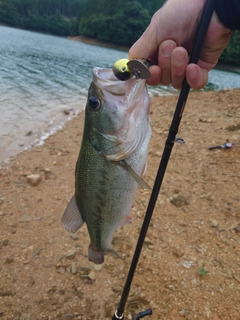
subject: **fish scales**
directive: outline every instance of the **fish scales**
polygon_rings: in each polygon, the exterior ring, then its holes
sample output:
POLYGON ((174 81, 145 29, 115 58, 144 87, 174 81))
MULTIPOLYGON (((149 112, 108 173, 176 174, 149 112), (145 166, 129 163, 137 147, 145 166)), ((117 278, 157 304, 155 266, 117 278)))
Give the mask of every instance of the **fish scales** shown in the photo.
MULTIPOLYGON (((87 223, 92 245, 94 249, 104 248, 107 250, 113 231, 112 225, 116 224, 116 227, 124 222, 125 212, 121 212, 126 203, 128 203, 129 194, 134 184, 137 188, 137 184, 133 179, 129 179, 129 173, 121 167, 117 166, 98 154, 93 148, 92 153, 91 161, 86 161, 84 148, 82 148, 79 159, 80 159, 76 174, 78 175, 78 172, 85 172, 87 178, 84 184, 80 175, 76 182, 76 194, 79 207, 83 208, 81 212, 84 221, 87 223), (105 224, 101 222, 105 220, 105 224)), ((128 213, 131 210, 131 205, 125 209, 128 213)))
POLYGON ((104 262, 104 255, 108 253, 116 254, 111 244, 112 235, 118 227, 130 221, 129 215, 138 185, 141 181, 140 177, 145 170, 151 131, 149 120, 149 100, 144 79, 131 79, 123 83, 115 78, 109 69, 94 68, 93 73, 93 81, 89 89, 88 101, 86 107, 84 129, 81 147, 76 166, 75 179, 75 194, 66 209, 62 219, 62 226, 71 232, 75 232, 86 221, 90 238, 89 253, 89 260, 97 264, 104 262))

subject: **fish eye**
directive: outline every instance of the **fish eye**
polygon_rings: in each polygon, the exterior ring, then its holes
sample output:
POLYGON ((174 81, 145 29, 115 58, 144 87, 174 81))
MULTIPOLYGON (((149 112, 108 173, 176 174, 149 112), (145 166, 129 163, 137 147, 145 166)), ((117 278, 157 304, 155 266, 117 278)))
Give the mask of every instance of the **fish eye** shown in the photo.
POLYGON ((89 100, 89 104, 92 109, 97 111, 98 110, 100 109, 101 105, 100 100, 95 97, 90 97, 89 100))

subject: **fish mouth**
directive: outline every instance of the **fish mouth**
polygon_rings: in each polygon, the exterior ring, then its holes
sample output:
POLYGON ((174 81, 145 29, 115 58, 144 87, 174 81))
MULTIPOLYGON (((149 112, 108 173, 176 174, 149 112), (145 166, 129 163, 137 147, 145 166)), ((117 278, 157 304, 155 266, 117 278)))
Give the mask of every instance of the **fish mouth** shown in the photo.
POLYGON ((111 94, 119 96, 124 96, 129 97, 137 93, 139 89, 139 83, 143 83, 144 86, 145 84, 145 80, 143 79, 138 79, 135 77, 133 77, 126 81, 122 81, 118 79, 117 79, 112 70, 112 69, 96 67, 93 70, 93 81, 96 86, 104 92, 105 91, 106 91, 111 94))

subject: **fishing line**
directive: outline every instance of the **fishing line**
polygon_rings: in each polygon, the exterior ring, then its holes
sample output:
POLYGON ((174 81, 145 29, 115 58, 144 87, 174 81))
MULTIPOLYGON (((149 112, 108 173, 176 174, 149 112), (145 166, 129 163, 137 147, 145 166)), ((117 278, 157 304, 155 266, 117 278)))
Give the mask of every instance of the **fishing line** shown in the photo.
MULTIPOLYGON (((141 252, 145 238, 150 222, 158 196, 171 153, 174 144, 187 99, 190 88, 185 78, 181 89, 176 107, 163 152, 149 202, 136 247, 124 287, 122 293, 118 307, 113 316, 112 320, 124 319, 124 311, 127 300, 136 268, 141 252)), ((198 62, 199 57, 202 46, 214 9, 217 0, 207 0, 204 8, 192 52, 189 60, 189 64, 198 62)), ((153 313, 150 308, 144 312, 138 314, 134 319, 136 320, 153 313)))

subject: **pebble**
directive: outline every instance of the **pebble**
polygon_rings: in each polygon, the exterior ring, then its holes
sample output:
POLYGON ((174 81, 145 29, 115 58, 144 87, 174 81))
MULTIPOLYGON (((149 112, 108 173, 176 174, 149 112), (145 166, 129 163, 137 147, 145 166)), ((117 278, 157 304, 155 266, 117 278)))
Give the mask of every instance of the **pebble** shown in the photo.
POLYGON ((167 285, 166 284, 166 288, 170 290, 174 290, 175 288, 175 286, 171 284, 167 285))
POLYGON ((74 262, 72 262, 71 267, 71 272, 72 274, 76 274, 77 272, 76 263, 74 262))
POLYGON ((70 113, 71 112, 67 109, 64 109, 63 112, 65 115, 69 115, 70 113))
POLYGON ((63 314, 60 318, 60 320, 70 320, 74 319, 74 315, 68 314, 63 314))
POLYGON ((89 275, 88 273, 88 278, 93 281, 96 279, 95 274, 95 272, 94 271, 90 271, 89 275))
POLYGON ((179 194, 178 194, 176 195, 175 195, 171 197, 169 198, 171 199, 169 199, 171 203, 177 207, 181 207, 187 204, 187 199, 183 196, 179 194))
POLYGON ((190 260, 186 260, 182 261, 183 268, 184 267, 188 269, 192 267, 193 265, 194 267, 194 262, 190 260))
POLYGON ((206 193, 205 193, 200 196, 201 199, 204 199, 211 200, 212 193, 210 192, 206 193))
POLYGON ((37 249, 36 247, 32 253, 32 258, 33 258, 38 255, 40 254, 43 249, 42 247, 37 247, 37 249))
POLYGON ((57 270, 57 272, 61 274, 65 273, 65 268, 63 267, 58 267, 57 270))
POLYGON ((68 259, 73 259, 76 255, 76 251, 71 251, 73 252, 69 252, 68 255, 67 253, 65 257, 68 259))
POLYGON ((41 181, 41 176, 38 174, 31 174, 26 177, 27 178, 27 182, 31 185, 33 186, 37 186, 41 181))
POLYGON ((5 260, 5 264, 9 264, 13 262, 14 260, 13 261, 13 256, 8 256, 5 260))
POLYGON ((74 233, 70 233, 70 237, 74 240, 78 240, 79 238, 77 234, 76 233, 72 234, 74 233))
POLYGON ((216 228, 217 228, 219 224, 218 223, 216 220, 211 220, 210 222, 210 226, 216 228))
POLYGON ((240 225, 239 225, 235 227, 235 231, 240 232, 240 225))
POLYGON ((99 271, 103 270, 102 269, 102 264, 94 264, 94 270, 99 271))
POLYGON ((14 294, 16 293, 10 290, 5 291, 1 289, 0 290, 0 297, 4 297, 16 295, 14 294))
POLYGON ((32 220, 32 218, 30 214, 26 213, 22 216, 23 217, 19 219, 19 222, 28 222, 32 220))
POLYGON ((4 239, 2 243, 5 247, 6 246, 9 244, 9 240, 8 239, 4 239))

